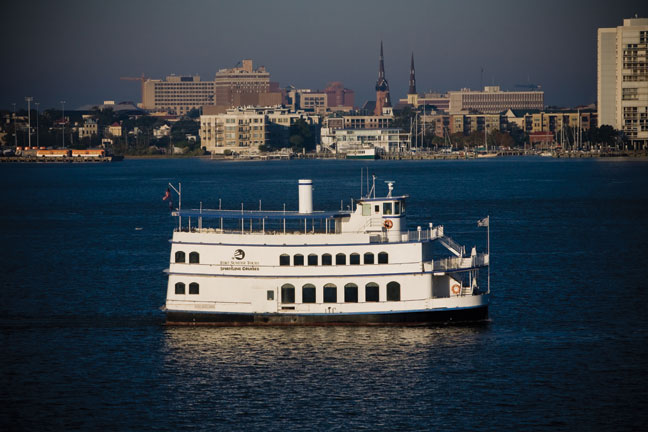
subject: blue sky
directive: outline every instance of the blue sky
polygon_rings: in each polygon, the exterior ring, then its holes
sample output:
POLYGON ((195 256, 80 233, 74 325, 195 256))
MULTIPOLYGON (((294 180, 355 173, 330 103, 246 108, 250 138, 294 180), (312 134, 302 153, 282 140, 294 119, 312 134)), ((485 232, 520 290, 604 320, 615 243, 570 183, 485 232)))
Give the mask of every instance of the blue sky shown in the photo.
POLYGON ((120 81, 120 76, 147 76, 160 79, 169 74, 198 74, 204 79, 212 79, 217 70, 234 66, 240 59, 250 58, 270 71, 272 80, 305 88, 324 88, 329 81, 341 81, 356 92, 356 106, 374 97, 380 39, 384 41, 386 74, 394 100, 404 96, 408 87, 410 53, 415 52, 418 92, 456 90, 463 87, 478 88, 483 67, 483 82, 514 90, 516 84, 535 83, 543 86, 546 104, 568 106, 596 102, 596 28, 620 26, 624 17, 648 17, 648 1, 485 1, 469 0, 447 1, 338 1, 266 1, 261 0, 213 1, 24 1, 3 4, 3 23, 0 27, 3 57, 0 108, 11 108, 12 101, 26 107, 25 96, 32 96, 44 107, 58 107, 61 99, 71 108, 110 99, 140 101, 139 82, 120 81))

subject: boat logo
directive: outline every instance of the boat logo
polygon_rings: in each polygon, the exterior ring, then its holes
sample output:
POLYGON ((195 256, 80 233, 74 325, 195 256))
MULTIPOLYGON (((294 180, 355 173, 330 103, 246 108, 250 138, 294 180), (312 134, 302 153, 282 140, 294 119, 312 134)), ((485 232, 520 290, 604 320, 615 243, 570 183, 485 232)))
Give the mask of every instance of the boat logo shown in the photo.
POLYGON ((242 249, 238 249, 234 251, 234 256, 232 257, 238 260, 242 260, 245 256, 245 252, 242 249))

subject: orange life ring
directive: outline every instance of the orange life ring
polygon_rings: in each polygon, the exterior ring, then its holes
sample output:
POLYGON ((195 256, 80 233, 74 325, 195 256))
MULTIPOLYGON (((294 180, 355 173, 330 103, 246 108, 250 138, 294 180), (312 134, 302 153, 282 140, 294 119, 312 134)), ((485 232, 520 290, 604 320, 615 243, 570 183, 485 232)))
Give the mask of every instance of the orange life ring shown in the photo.
POLYGON ((393 222, 390 220, 386 220, 384 223, 385 228, 390 229, 393 227, 393 222))
POLYGON ((461 292, 461 288, 459 284, 454 284, 451 289, 453 294, 459 294, 461 292))

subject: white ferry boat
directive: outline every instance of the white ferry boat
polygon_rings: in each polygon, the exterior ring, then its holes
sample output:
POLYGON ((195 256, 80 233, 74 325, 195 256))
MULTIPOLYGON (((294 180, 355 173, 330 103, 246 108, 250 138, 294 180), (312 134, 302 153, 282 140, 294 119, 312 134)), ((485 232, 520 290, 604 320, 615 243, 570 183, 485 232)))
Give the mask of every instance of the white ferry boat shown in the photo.
MULTIPOLYGON (((314 211, 312 203, 312 180, 299 180, 299 211, 234 210, 214 209, 181 210, 181 205, 171 214, 179 219, 172 238, 167 296, 165 310, 168 324, 263 325, 346 325, 396 324, 404 325, 482 321, 487 319, 490 293, 490 277, 479 271, 489 267, 489 253, 478 253, 475 248, 470 252, 445 235, 443 226, 419 226, 413 231, 408 230, 406 204, 408 195, 393 195, 394 182, 387 182, 389 192, 383 197, 376 197, 374 177, 373 186, 367 195, 352 202, 351 209, 335 211, 314 211)), ((488 217, 478 222, 482 226, 489 226, 488 217)))

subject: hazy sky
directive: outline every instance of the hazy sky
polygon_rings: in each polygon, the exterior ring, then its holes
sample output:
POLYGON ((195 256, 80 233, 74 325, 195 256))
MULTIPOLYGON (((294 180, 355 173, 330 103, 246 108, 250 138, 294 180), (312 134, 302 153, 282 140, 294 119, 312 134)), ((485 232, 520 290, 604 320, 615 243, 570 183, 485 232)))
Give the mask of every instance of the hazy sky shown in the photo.
POLYGON ((648 17, 648 1, 486 0, 426 1, 421 0, 325 1, 290 0, 164 1, 20 1, 2 3, 0 108, 11 108, 12 102, 26 108, 25 96, 32 96, 44 107, 60 107, 59 100, 66 100, 68 109, 109 100, 141 102, 139 82, 119 80, 122 75, 162 78, 169 74, 197 74, 210 81, 218 69, 232 67, 241 59, 250 58, 270 71, 272 81, 304 88, 323 89, 329 81, 341 81, 356 92, 356 106, 374 98, 380 39, 384 41, 386 74, 394 101, 406 94, 408 86, 410 53, 414 50, 418 92, 456 90, 463 87, 478 88, 482 66, 484 84, 495 84, 512 90, 516 84, 535 83, 543 86, 546 105, 575 105, 596 102, 596 28, 620 26, 624 17, 648 17))

